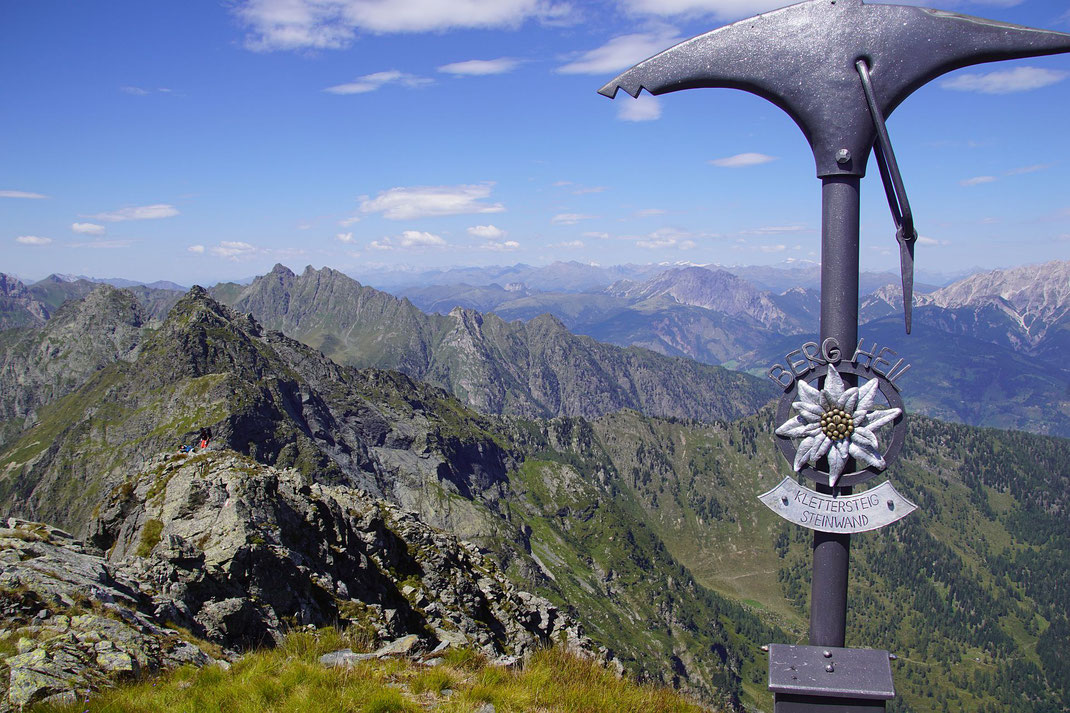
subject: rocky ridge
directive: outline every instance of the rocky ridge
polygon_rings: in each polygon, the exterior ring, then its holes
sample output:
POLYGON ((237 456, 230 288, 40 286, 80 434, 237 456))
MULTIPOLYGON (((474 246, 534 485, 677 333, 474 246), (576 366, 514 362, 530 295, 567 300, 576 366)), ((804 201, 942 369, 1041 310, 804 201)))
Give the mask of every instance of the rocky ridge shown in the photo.
POLYGON ((266 467, 232 452, 162 455, 103 501, 87 545, 56 528, 11 518, 0 532, 0 640, 15 650, 2 660, 8 671, 4 711, 47 699, 66 701, 112 683, 185 664, 204 665, 235 660, 244 651, 279 642, 289 629, 343 626, 370 642, 390 642, 377 655, 411 654, 453 647, 472 648, 500 665, 515 662, 542 646, 558 644, 582 655, 603 657, 574 620, 545 599, 519 589, 476 547, 424 524, 415 514, 347 487, 311 484, 295 471, 266 467))

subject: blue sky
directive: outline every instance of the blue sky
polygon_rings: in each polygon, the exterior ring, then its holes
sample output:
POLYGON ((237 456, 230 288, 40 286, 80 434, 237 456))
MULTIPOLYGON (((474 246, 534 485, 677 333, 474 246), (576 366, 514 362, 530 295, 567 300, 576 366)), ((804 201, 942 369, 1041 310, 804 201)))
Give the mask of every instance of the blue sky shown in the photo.
MULTIPOLYGON (((602 84, 637 61, 695 34, 785 3, 742 0, 622 0, 588 3, 547 0, 236 0, 229 2, 73 2, 0 0, 0 269, 32 280, 56 272, 193 284, 263 273, 278 261, 299 269, 308 264, 367 274, 379 269, 577 260, 602 264, 668 262, 767 264, 819 258, 820 194, 809 147, 788 116, 762 99, 733 90, 699 90, 611 101, 595 93, 602 84)), ((918 268, 949 272, 1070 258, 1070 139, 1066 132, 1070 92, 1070 56, 982 65, 948 75, 912 95, 888 121, 921 236, 918 268)), ((934 0, 930 6, 1032 26, 1070 32, 1070 14, 1063 0, 934 0)), ((862 266, 897 271, 894 231, 873 162, 863 186, 862 266)))

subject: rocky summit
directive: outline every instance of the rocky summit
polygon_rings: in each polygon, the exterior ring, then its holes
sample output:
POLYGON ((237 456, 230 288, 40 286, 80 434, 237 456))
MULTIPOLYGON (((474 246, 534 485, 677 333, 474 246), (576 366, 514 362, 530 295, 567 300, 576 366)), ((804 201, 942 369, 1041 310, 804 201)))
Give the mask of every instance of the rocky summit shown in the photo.
MULTIPOLYGON (((44 699, 69 700, 106 684, 188 663, 198 665, 235 660, 244 651, 279 642, 288 630, 336 625, 355 627, 367 640, 383 642, 378 655, 409 654, 460 647, 478 650, 494 662, 511 663, 553 642, 585 656, 602 656, 573 619, 543 598, 520 590, 474 546, 424 524, 416 515, 348 487, 310 484, 298 472, 260 465, 236 453, 225 451, 197 454, 162 454, 102 501, 87 544, 56 528, 10 518, 0 534, 0 614, 5 622, 0 644, 8 643, 6 705, 16 708, 44 699)), ((355 655, 342 653, 325 663, 337 663, 355 655)))

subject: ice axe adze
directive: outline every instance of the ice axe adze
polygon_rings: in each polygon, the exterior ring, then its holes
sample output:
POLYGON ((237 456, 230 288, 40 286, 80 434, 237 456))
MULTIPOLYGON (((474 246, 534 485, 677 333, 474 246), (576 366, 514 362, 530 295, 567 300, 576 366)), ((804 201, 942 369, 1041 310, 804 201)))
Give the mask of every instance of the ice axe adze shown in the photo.
POLYGON ((633 67, 602 87, 600 93, 612 98, 620 88, 635 97, 644 89, 655 95, 691 88, 720 87, 739 89, 762 96, 788 112, 809 141, 815 158, 818 178, 864 176, 870 148, 877 144, 876 154, 895 221, 900 249, 906 323, 910 332, 915 230, 883 120, 916 89, 950 71, 979 63, 1070 52, 1070 35, 919 7, 864 3, 860 0, 811 0, 732 24, 687 40, 633 67))

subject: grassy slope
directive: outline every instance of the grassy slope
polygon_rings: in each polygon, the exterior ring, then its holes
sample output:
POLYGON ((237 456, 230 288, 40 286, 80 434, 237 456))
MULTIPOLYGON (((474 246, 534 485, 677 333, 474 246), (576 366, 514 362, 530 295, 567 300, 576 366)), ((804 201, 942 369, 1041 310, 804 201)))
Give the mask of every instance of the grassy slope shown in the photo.
POLYGON ((67 705, 39 704, 32 713, 133 713, 227 711, 234 713, 287 713, 297 710, 312 713, 346 710, 355 713, 414 713, 421 711, 468 713, 487 703, 510 713, 540 713, 548 710, 587 713, 610 711, 645 711, 649 713, 700 713, 703 709, 667 689, 639 685, 620 678, 599 665, 551 648, 535 655, 519 670, 490 666, 471 652, 451 649, 429 666, 410 660, 368 660, 351 669, 325 668, 316 661, 321 654, 354 644, 331 629, 313 633, 292 633, 277 650, 249 654, 227 671, 214 666, 203 669, 184 668, 162 677, 109 691, 88 700, 67 705))

